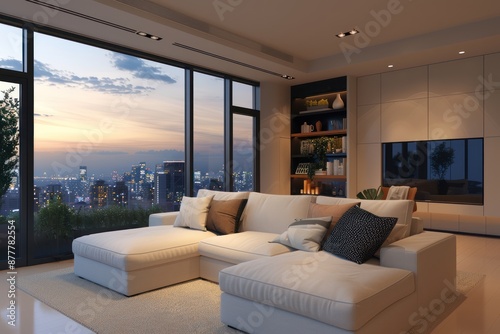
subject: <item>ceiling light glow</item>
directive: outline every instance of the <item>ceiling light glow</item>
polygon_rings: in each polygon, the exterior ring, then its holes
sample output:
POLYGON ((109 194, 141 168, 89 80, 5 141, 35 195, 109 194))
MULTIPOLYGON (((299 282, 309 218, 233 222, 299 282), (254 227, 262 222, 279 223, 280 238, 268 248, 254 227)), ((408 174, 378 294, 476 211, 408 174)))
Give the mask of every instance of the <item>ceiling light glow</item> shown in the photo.
POLYGON ((342 32, 336 35, 338 38, 342 38, 359 33, 359 30, 352 28, 354 29, 350 29, 352 30, 346 32, 342 32))
POLYGON ((136 34, 144 37, 150 38, 150 39, 158 41, 162 39, 162 38, 155 35, 150 34, 142 31, 136 31, 136 34))

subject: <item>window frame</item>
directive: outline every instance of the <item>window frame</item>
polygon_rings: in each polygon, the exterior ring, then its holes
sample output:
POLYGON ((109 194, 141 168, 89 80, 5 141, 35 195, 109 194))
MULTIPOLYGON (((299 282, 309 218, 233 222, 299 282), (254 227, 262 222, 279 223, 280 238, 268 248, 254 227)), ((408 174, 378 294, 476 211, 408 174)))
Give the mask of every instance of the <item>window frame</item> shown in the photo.
MULTIPOLYGON (((5 78, 11 78, 13 82, 21 82, 23 88, 22 101, 22 116, 20 120, 20 165, 21 201, 20 205, 21 215, 20 219, 26 231, 21 237, 27 245, 21 252, 23 256, 19 260, 18 266, 33 265, 53 261, 53 258, 34 258, 34 234, 33 217, 34 211, 32 198, 34 181, 34 103, 34 44, 33 40, 34 32, 41 33, 71 41, 120 53, 184 69, 185 79, 185 195, 192 196, 194 188, 193 151, 193 75, 194 71, 224 78, 224 151, 225 173, 226 181, 224 190, 229 191, 233 190, 232 138, 233 114, 240 114, 254 118, 253 135, 254 139, 253 148, 254 152, 253 191, 260 191, 259 125, 260 121, 260 83, 173 60, 155 55, 146 52, 109 43, 72 33, 38 25, 9 17, 0 14, 0 23, 22 28, 24 37, 23 52, 24 72, 5 69, 0 69, 0 77, 5 78), (253 86, 254 109, 232 106, 232 84, 233 80, 253 86)), ((0 269, 4 268, 0 262, 0 269)))

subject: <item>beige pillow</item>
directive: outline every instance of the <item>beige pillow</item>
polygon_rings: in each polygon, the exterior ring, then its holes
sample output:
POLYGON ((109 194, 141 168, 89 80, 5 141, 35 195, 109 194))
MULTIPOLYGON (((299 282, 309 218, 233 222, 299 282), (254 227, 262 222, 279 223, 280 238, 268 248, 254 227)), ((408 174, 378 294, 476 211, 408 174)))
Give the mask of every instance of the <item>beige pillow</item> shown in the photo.
POLYGON ((312 252, 317 252, 320 248, 320 243, 324 236, 331 221, 331 217, 319 217, 317 218, 306 218, 297 220, 289 226, 287 230, 269 242, 276 242, 300 250, 312 252))
POLYGON ((242 212, 246 204, 247 200, 243 199, 217 200, 213 199, 207 217, 206 229, 215 233, 223 235, 237 232, 242 212))
POLYGON ((206 223, 211 201, 213 200, 213 196, 201 197, 188 197, 184 196, 182 200, 179 213, 176 218, 173 225, 175 227, 187 227, 199 230, 206 231, 206 223))
POLYGON ((352 207, 356 205, 360 206, 360 202, 353 202, 353 203, 330 205, 326 205, 311 203, 309 207, 308 218, 316 218, 320 217, 331 216, 332 220, 330 225, 328 229, 321 242, 321 248, 324 243, 331 233, 334 227, 345 212, 349 210, 352 207))

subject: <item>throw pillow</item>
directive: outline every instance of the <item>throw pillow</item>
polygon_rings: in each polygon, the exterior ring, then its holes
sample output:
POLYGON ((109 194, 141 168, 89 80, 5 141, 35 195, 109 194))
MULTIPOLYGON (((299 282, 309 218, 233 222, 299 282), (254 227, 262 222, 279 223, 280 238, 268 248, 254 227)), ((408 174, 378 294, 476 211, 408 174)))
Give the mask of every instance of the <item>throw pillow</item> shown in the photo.
POLYGON ((387 238, 397 221, 396 217, 379 217, 355 205, 347 211, 338 221, 324 245, 323 249, 328 252, 359 264, 364 263, 373 256, 387 238))
POLYGON ((199 230, 206 231, 206 223, 209 210, 210 204, 214 196, 200 197, 188 197, 184 196, 181 202, 180 210, 174 222, 173 227, 187 227, 199 230))
POLYGON ((329 236, 333 228, 345 212, 355 205, 360 205, 360 202, 354 203, 341 204, 335 205, 327 205, 312 203, 310 204, 308 213, 308 217, 313 218, 318 217, 322 217, 331 216, 332 218, 331 223, 320 244, 321 249, 329 236))
POLYGON ((206 229, 215 233, 223 235, 237 232, 239 225, 240 218, 247 201, 246 199, 217 200, 213 199, 207 217, 206 229))
POLYGON ((318 218, 307 218, 298 220, 289 225, 288 229, 283 233, 270 242, 276 242, 299 250, 310 251, 318 251, 320 247, 320 243, 327 231, 327 229, 331 222, 332 217, 320 217, 318 218))

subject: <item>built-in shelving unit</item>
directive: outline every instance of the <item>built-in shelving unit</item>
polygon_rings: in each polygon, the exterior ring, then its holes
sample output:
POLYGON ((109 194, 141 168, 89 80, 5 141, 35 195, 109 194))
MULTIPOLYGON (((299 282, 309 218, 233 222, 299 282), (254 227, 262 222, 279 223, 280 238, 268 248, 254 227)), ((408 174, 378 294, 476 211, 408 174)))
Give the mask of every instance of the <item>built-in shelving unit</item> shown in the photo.
POLYGON ((341 77, 291 87, 291 93, 291 164, 291 194, 319 194, 329 196, 340 196, 345 197, 347 193, 347 163, 348 159, 347 144, 348 129, 347 124, 348 97, 346 77, 341 77), (337 146, 337 150, 333 149, 326 154, 327 165, 322 172, 311 177, 311 173, 307 173, 307 164, 314 164, 318 159, 312 148, 314 139, 327 138, 331 140, 335 139, 335 143, 343 143, 343 149, 337 146), (344 107, 332 106, 338 94, 344 103, 344 107))

